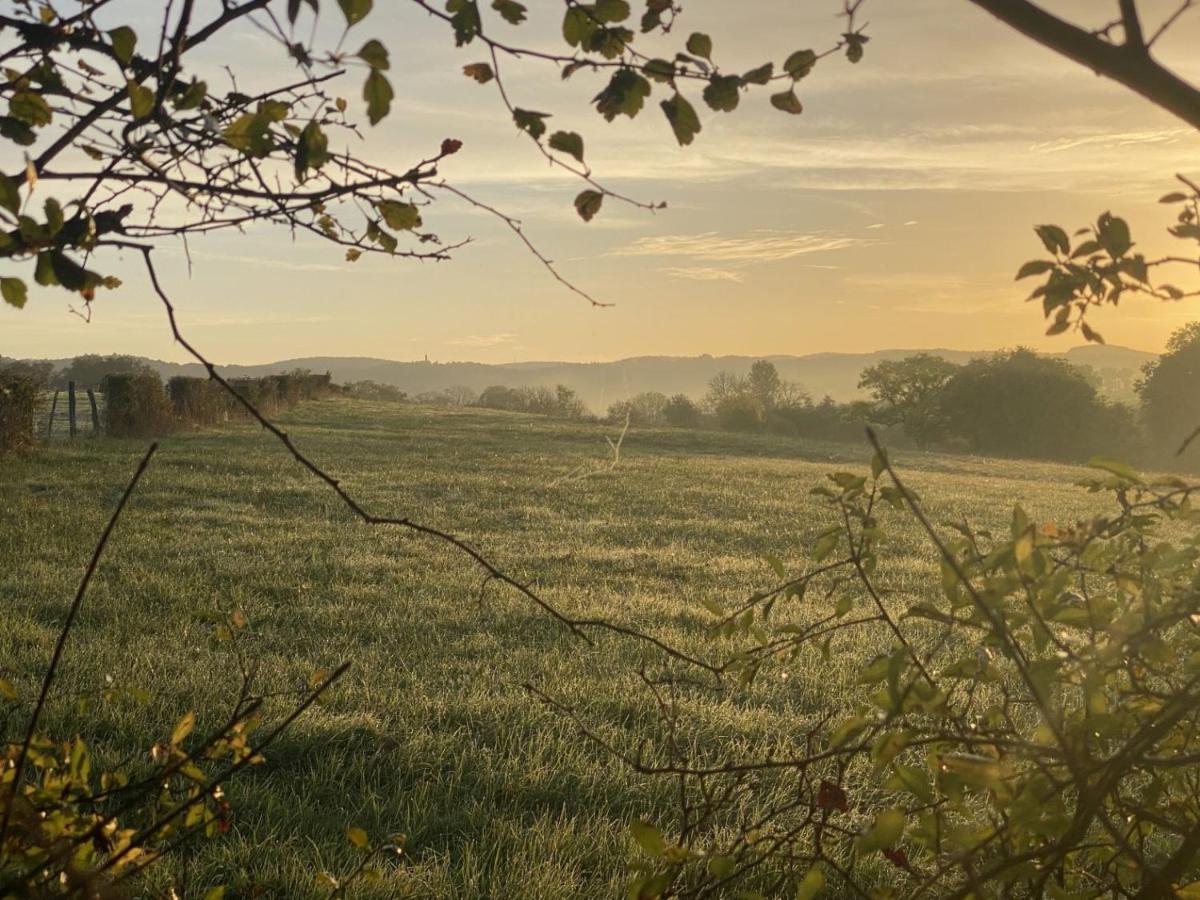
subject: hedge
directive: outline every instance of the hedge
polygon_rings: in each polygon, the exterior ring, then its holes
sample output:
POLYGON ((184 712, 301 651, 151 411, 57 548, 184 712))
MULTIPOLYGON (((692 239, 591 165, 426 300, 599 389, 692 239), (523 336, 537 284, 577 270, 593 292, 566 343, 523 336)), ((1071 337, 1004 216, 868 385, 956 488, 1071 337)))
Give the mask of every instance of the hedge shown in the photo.
POLYGON ((105 395, 105 430, 108 435, 116 437, 141 437, 161 434, 170 430, 174 423, 171 407, 160 377, 155 373, 144 374, 109 374, 102 381, 102 390, 105 395))
POLYGON ((0 371, 0 455, 23 448, 32 443, 34 420, 40 394, 39 386, 32 378, 15 372, 0 371))

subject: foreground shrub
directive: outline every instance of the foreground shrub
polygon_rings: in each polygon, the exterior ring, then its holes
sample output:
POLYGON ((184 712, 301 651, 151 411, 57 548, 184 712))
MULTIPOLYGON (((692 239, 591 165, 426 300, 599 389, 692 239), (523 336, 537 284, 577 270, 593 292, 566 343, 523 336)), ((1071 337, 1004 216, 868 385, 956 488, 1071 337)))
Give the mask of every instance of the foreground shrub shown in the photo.
MULTIPOLYGON (((624 758, 643 773, 671 779, 681 804, 672 819, 632 825, 641 852, 629 894, 640 898, 738 896, 917 898, 1186 898, 1200 890, 1200 514, 1192 505, 1198 489, 1171 478, 1149 481, 1119 463, 1096 459, 1087 488, 1116 496, 1107 513, 1079 522, 1037 521, 1018 506, 1005 533, 935 525, 880 451, 870 476, 839 472, 815 491, 829 504, 829 527, 816 536, 809 568, 793 576, 770 557, 779 584, 727 608, 710 601, 713 636, 739 645, 716 670, 776 698, 789 673, 849 665, 859 701, 829 721, 793 722, 786 746, 760 757, 693 739, 687 692, 704 690, 693 675, 648 681, 662 719, 661 742, 624 758), (911 562, 892 564, 887 551, 896 517, 916 522, 937 561, 915 586, 911 562), (861 656, 864 645, 885 648, 874 659, 861 656)), ((760 713, 795 717, 794 705, 764 700, 760 713)))
POLYGON ((149 372, 137 374, 111 374, 104 377, 101 383, 101 389, 105 399, 104 428, 107 434, 116 437, 139 437, 159 435, 168 432, 174 424, 170 405, 160 377, 156 373, 149 372))
POLYGON ((34 419, 41 393, 41 385, 26 373, 13 369, 0 369, 0 455, 31 445, 33 439, 34 419))

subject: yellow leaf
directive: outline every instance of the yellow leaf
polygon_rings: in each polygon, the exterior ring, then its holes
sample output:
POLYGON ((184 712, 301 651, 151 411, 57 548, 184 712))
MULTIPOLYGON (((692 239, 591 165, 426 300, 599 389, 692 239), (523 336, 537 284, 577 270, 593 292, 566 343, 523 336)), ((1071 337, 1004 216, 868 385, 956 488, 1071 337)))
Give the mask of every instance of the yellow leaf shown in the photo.
POLYGON ((350 843, 361 849, 366 849, 369 844, 369 837, 364 829, 357 827, 350 827, 347 831, 347 837, 350 843))
POLYGON ((171 744, 178 745, 191 733, 195 725, 196 717, 194 712, 189 711, 178 722, 172 732, 171 737, 171 744))

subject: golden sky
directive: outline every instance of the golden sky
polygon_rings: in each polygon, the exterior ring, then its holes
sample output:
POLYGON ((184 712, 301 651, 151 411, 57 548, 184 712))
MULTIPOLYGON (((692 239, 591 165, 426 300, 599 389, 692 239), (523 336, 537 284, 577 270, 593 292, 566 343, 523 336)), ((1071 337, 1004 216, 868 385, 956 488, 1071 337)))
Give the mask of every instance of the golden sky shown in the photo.
MULTIPOLYGON (((397 96, 391 118, 369 132, 360 153, 400 169, 451 136, 465 145, 441 170, 454 183, 522 220, 529 236, 574 282, 615 307, 595 310, 556 283, 497 220, 448 201, 427 211, 424 221, 445 240, 474 238, 449 264, 365 258, 348 264, 338 248, 266 228, 191 241, 191 273, 180 246, 165 247, 160 268, 187 332, 211 358, 243 364, 319 354, 482 361, 610 359, 637 355, 772 354, 934 347, 985 349, 1022 344, 1065 351, 1077 337, 1043 338, 1044 322, 1012 277, 1020 263, 1040 254, 1032 225, 1051 221, 1073 230, 1107 209, 1126 217, 1147 254, 1171 249, 1169 211, 1155 203, 1179 171, 1200 175, 1200 136, 1173 117, 1022 38, 962 0, 867 0, 870 43, 858 67, 830 58, 800 85, 805 114, 793 118, 768 109, 765 91, 748 94, 733 115, 700 109, 704 130, 690 148, 677 147, 655 103, 635 121, 604 122, 586 102, 601 84, 583 72, 564 85, 545 64, 508 65, 505 79, 517 105, 555 113, 550 126, 582 132, 596 177, 623 194, 669 204, 655 214, 609 202, 590 225, 578 220, 570 202, 581 186, 568 175, 552 171, 510 122, 493 89, 464 78, 459 67, 482 57, 478 47, 456 52, 445 30, 405 2, 382 4, 360 29, 390 45, 397 96)), ((0 355, 58 357, 87 352, 122 352, 182 360, 135 259, 106 267, 125 277, 125 288, 99 296, 90 325, 69 314, 62 292, 35 291, 24 311, 0 307, 0 355)), ((713 34, 718 61, 737 72, 804 47, 826 47, 839 31, 834 0, 688 0, 676 41, 695 29, 713 34)), ((1172 304, 1134 300, 1094 320, 1109 342, 1157 351, 1174 328, 1200 315, 1193 300, 1172 304)), ((226 62, 259 79, 287 70, 277 49, 249 29, 206 51, 214 82, 226 62)), ((1163 40, 1159 55, 1195 81, 1200 77, 1200 12, 1163 40)), ((1045 2, 1051 10, 1100 25, 1115 13, 1116 1, 1045 2)), ((1175 6, 1166 1, 1142 3, 1151 22, 1175 6)))

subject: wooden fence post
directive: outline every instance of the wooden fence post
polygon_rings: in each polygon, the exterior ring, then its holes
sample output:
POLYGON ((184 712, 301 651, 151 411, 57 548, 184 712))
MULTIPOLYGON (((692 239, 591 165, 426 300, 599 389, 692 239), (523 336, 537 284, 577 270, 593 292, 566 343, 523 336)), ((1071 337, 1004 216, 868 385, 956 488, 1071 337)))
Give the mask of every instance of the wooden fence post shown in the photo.
POLYGON ((68 383, 68 404, 69 436, 74 439, 77 433, 76 410, 76 388, 74 380, 68 383))
POLYGON ((56 388, 53 398, 51 408, 46 427, 46 436, 48 440, 51 436, 58 399, 60 391, 56 388))
POLYGON ((101 429, 101 425, 96 398, 93 390, 89 388, 86 391, 90 406, 93 429, 93 436, 99 436, 101 429))

